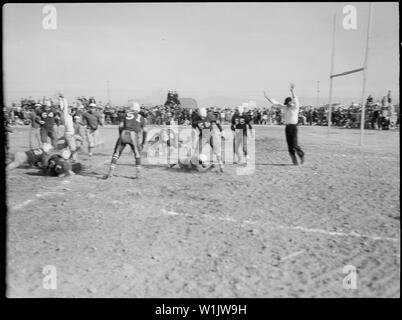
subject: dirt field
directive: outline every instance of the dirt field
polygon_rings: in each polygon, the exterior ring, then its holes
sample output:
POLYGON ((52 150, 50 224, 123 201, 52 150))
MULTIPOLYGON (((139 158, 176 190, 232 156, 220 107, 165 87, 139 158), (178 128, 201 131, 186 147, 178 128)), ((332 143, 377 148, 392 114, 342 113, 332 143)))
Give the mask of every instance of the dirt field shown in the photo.
MULTIPOLYGON (((87 168, 83 174, 61 179, 41 176, 35 168, 18 168, 7 177, 8 237, 7 284, 9 297, 346 297, 400 297, 400 190, 399 131, 366 131, 365 147, 358 147, 359 130, 333 129, 329 139, 325 127, 299 127, 300 144, 307 154, 304 166, 291 167, 282 126, 263 127, 256 130, 256 163, 254 175, 236 175, 236 165, 226 165, 223 175, 214 170, 206 173, 186 172, 161 166, 144 165, 142 179, 131 179, 135 173, 133 157, 127 149, 121 159, 112 180, 100 179, 107 171, 117 133, 117 127, 102 128, 100 135, 106 144, 95 150, 93 160, 81 153, 80 159, 87 168), (343 267, 350 264, 357 269, 357 290, 346 290, 343 286, 343 267), (57 271, 57 290, 43 289, 43 267, 53 264, 57 271)), ((10 136, 11 150, 26 149, 28 144, 28 127, 18 127, 10 136)))

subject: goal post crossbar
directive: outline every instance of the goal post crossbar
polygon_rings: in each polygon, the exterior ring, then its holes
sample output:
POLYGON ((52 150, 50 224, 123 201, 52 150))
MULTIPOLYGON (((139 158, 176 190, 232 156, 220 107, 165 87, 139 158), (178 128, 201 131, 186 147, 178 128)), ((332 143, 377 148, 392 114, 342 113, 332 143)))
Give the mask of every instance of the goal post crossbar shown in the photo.
POLYGON ((359 72, 364 71, 364 70, 363 66, 362 68, 355 69, 341 73, 330 75, 330 78, 333 78, 343 76, 350 74, 359 72))

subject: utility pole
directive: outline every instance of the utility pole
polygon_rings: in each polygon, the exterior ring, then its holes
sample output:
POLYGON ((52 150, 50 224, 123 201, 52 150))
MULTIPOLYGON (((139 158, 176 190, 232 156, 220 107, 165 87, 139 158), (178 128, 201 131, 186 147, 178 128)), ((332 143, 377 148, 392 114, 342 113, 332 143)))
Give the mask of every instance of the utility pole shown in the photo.
POLYGON ((317 99, 316 106, 318 109, 319 105, 319 101, 320 87, 319 88, 320 84, 320 81, 317 81, 317 99))
POLYGON ((329 103, 327 120, 328 124, 327 133, 328 137, 330 133, 331 122, 332 108, 332 98, 333 82, 332 78, 334 66, 335 45, 335 39, 336 19, 336 14, 334 14, 333 21, 332 45, 331 60, 330 78, 329 95, 329 103))
POLYGON ((107 80, 107 93, 108 103, 110 107, 111 105, 110 90, 110 82, 111 81, 107 80))

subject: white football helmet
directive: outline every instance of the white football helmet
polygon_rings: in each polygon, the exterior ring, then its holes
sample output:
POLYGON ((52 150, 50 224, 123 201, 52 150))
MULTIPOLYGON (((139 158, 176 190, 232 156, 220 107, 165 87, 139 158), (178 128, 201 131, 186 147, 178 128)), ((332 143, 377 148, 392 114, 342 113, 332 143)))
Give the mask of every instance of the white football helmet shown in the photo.
POLYGON ((139 112, 140 110, 140 104, 138 102, 134 102, 132 100, 129 104, 129 110, 135 112, 139 112))
POLYGON ((64 149, 61 153, 62 158, 66 160, 67 160, 71 157, 71 153, 70 149, 64 149))

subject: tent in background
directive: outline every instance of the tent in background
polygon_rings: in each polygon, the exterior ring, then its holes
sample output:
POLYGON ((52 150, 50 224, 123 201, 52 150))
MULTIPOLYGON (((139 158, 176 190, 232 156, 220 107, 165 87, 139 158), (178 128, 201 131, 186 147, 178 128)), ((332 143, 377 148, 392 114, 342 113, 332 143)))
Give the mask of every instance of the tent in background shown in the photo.
POLYGON ((198 108, 198 105, 196 100, 192 98, 179 98, 180 103, 181 107, 188 109, 194 109, 198 108))

